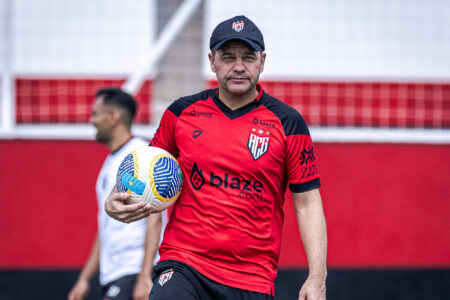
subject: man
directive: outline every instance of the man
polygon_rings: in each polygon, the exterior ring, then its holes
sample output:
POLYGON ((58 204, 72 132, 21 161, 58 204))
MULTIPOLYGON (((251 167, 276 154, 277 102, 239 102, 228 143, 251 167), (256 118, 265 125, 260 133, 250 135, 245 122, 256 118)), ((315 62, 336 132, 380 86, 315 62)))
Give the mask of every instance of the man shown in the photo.
MULTIPOLYGON (((273 299, 276 274, 280 252, 284 196, 287 185, 292 193, 299 227, 308 260, 309 274, 299 293, 299 299, 325 299, 326 263, 327 241, 325 220, 319 191, 320 181, 314 149, 306 123, 296 110, 264 92, 258 81, 264 66, 266 57, 263 36, 255 24, 244 16, 237 16, 220 23, 211 35, 209 60, 211 69, 217 76, 219 88, 178 99, 165 111, 151 145, 166 149, 177 158, 183 170, 184 180, 183 190, 173 209, 160 249, 161 259, 154 271, 154 284, 150 296, 150 300, 193 299, 239 299, 252 300, 273 299)), ((105 209, 110 216, 124 222, 129 222, 148 215, 152 207, 144 204, 123 205, 123 200, 127 198, 126 194, 113 192, 105 204, 105 209)))
POLYGON ((149 142, 131 135, 131 127, 137 108, 137 104, 133 97, 118 88, 104 88, 97 91, 92 111, 91 123, 97 128, 96 140, 105 144, 111 152, 107 157, 99 174, 96 185, 96 190, 99 208, 98 219, 98 232, 88 260, 79 276, 78 280, 70 292, 68 299, 73 300, 84 299, 88 293, 90 280, 99 270, 102 289, 102 299, 148 299, 152 284, 151 275, 153 262, 157 253, 161 233, 167 218, 159 213, 131 224, 125 224, 112 219, 107 216, 103 208, 106 199, 115 186, 117 170, 124 157, 133 150, 147 146, 149 142))

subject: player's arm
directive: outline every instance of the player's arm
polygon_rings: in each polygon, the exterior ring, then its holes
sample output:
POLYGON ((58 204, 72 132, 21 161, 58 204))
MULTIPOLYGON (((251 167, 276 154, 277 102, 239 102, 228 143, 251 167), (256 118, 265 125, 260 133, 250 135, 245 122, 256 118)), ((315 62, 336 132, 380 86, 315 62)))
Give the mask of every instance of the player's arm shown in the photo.
MULTIPOLYGON (((126 201, 130 195, 126 193, 118 193, 117 187, 115 187, 105 203, 105 210, 110 217, 122 222, 129 223, 149 216, 151 211, 151 206, 142 202, 127 204, 126 201)), ((175 114, 170 109, 166 109, 161 119, 160 125, 154 135, 150 143, 151 146, 155 146, 164 149, 177 158, 178 153, 174 136, 175 136, 175 126, 177 118, 175 114)))
POLYGON ((299 300, 314 300, 318 299, 322 300, 326 299, 326 289, 325 285, 327 274, 326 260, 327 252, 327 239, 326 224, 319 190, 317 188, 312 190, 300 193, 292 193, 297 220, 303 245, 306 253, 309 270, 309 275, 306 281, 302 287, 299 294, 299 300))
POLYGON ((90 255, 77 280, 77 281, 69 293, 68 298, 70 300, 78 300, 85 299, 88 294, 90 286, 90 281, 95 274, 97 274, 99 267, 100 244, 98 233, 93 244, 90 255))
POLYGON ((153 269, 153 262, 155 258, 160 240, 160 236, 162 228, 162 213, 153 213, 148 217, 147 222, 146 238, 145 243, 144 257, 140 273, 138 274, 137 281, 135 286, 133 295, 134 299, 139 300, 148 299, 153 283, 151 277, 153 269))
POLYGON ((105 202, 104 208, 107 214, 113 218, 124 223, 128 223, 142 219, 149 216, 151 212, 151 205, 144 202, 141 202, 129 204, 126 201, 130 195, 126 193, 119 193, 116 186, 113 190, 105 202))

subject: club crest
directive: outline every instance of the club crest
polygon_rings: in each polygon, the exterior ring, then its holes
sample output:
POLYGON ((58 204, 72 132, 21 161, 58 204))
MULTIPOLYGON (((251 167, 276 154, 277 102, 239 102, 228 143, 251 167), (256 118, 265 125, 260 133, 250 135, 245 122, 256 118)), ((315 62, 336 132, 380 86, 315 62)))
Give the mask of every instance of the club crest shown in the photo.
POLYGON ((244 21, 235 21, 234 23, 233 21, 232 28, 237 32, 239 32, 244 29, 244 25, 245 25, 244 21))
POLYGON ((259 130, 253 128, 251 133, 249 137, 247 146, 254 160, 255 160, 259 159, 262 155, 266 153, 269 147, 269 138, 270 132, 259 129, 259 130))
POLYGON ((173 269, 169 269, 169 270, 164 271, 160 276, 158 283, 162 286, 169 280, 170 280, 174 272, 173 269))

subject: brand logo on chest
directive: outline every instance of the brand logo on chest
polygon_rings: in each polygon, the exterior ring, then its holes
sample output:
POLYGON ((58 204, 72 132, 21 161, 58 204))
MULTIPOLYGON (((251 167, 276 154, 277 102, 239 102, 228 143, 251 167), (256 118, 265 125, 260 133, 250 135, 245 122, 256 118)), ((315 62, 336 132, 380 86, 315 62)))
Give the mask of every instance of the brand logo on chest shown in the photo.
POLYGON ((211 118, 213 114, 210 112, 200 111, 192 110, 190 113, 191 116, 194 117, 200 117, 211 118))
POLYGON ((252 121, 253 124, 257 125, 259 124, 270 128, 274 128, 275 126, 275 124, 267 121, 261 120, 259 120, 259 119, 255 117, 252 121))
POLYGON ((258 130, 254 128, 253 128, 250 134, 248 141, 247 146, 254 160, 256 160, 266 153, 269 147, 269 138, 270 132, 259 129, 258 130))

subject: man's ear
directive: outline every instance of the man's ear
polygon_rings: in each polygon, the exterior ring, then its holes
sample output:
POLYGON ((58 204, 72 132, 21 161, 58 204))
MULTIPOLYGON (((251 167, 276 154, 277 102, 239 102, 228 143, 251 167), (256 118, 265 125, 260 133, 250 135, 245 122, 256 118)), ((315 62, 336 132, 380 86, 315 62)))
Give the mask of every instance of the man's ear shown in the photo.
POLYGON ((266 53, 262 52, 264 53, 261 53, 261 60, 260 73, 262 73, 264 69, 265 61, 266 57, 266 53))
POLYGON ((213 54, 211 53, 209 53, 208 56, 210 64, 211 71, 215 73, 216 71, 215 65, 214 64, 214 60, 215 58, 213 54))
POLYGON ((121 112, 117 109, 112 109, 110 115, 110 119, 112 124, 119 124, 117 123, 121 122, 121 112))

